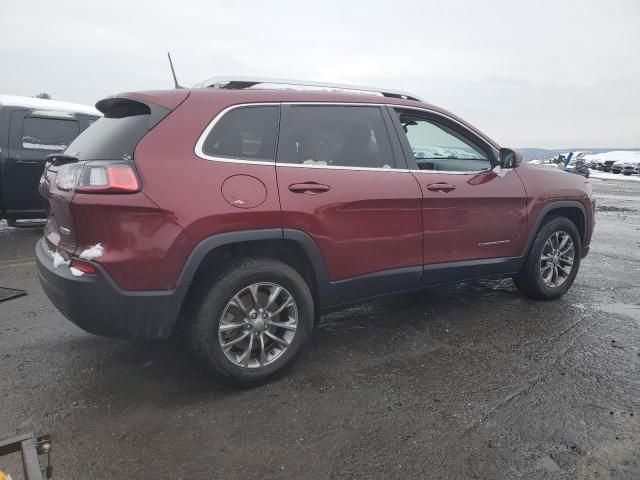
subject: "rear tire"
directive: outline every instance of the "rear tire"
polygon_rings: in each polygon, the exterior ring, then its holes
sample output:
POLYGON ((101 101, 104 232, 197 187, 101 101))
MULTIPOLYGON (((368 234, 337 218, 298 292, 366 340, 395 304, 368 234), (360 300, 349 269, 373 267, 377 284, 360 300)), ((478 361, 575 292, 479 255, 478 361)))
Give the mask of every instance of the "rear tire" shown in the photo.
POLYGON ((311 334, 314 324, 314 302, 308 286, 302 277, 293 268, 279 261, 268 259, 243 259, 230 262, 219 273, 209 280, 201 296, 202 300, 187 333, 191 348, 205 363, 216 377, 227 383, 244 387, 255 386, 269 381, 292 363, 311 334))
POLYGON ((575 224, 566 217, 551 217, 541 228, 535 238, 525 262, 520 271, 514 278, 517 287, 530 298, 537 300, 550 300, 558 298, 565 294, 571 286, 578 272, 582 253, 581 239, 575 224))

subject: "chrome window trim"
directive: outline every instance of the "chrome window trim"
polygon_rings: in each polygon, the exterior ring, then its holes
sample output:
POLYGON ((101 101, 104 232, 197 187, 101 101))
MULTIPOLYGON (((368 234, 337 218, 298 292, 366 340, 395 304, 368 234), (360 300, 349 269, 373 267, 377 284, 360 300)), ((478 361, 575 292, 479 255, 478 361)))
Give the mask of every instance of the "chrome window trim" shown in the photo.
POLYGON ((406 168, 390 168, 358 167, 325 165, 302 164, 282 163, 278 163, 278 167, 306 168, 315 168, 319 169, 340 170, 363 171, 388 172, 410 172, 410 170, 406 168))
POLYGON ((231 158, 214 156, 206 154, 203 150, 204 144, 210 132, 224 115, 233 110, 240 108, 252 106, 258 107, 263 106, 273 106, 280 107, 281 102, 271 102, 267 103, 249 103, 232 105, 225 108, 216 115, 209 123, 198 139, 194 149, 194 152, 196 156, 206 160, 228 163, 234 163, 254 165, 275 165, 275 158, 272 160, 253 160, 241 158, 231 158))
POLYGON ((425 174, 443 174, 466 175, 475 175, 483 173, 487 173, 492 171, 492 169, 487 169, 472 171, 459 171, 437 170, 427 170, 413 169, 409 170, 413 173, 425 174))
MULTIPOLYGON (((444 118, 457 124, 466 130, 469 128, 455 119, 436 111, 425 108, 388 103, 354 102, 326 102, 284 101, 282 102, 264 102, 235 104, 226 107, 215 116, 200 135, 194 149, 195 155, 201 159, 218 162, 254 165, 263 165, 298 168, 307 168, 341 170, 388 172, 402 172, 440 174, 449 174, 468 175, 491 171, 491 169, 468 171, 425 170, 402 168, 380 168, 301 164, 277 162, 273 160, 253 160, 238 158, 217 157, 204 153, 203 147, 207 137, 218 121, 229 112, 236 109, 246 107, 293 105, 347 106, 390 107, 423 111, 444 118)), ((478 137, 494 148, 492 144, 476 133, 478 137)))

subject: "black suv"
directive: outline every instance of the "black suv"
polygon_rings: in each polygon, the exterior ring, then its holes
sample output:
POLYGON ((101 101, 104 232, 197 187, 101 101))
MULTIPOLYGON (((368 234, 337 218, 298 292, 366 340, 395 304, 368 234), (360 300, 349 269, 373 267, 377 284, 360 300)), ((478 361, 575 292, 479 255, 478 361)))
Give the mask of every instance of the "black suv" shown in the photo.
POLYGON ((10 226, 15 224, 18 219, 46 218, 43 202, 38 192, 38 184, 44 168, 46 157, 50 154, 62 152, 76 137, 101 115, 96 109, 84 105, 27 97, 0 95, 0 219, 5 218, 10 226))

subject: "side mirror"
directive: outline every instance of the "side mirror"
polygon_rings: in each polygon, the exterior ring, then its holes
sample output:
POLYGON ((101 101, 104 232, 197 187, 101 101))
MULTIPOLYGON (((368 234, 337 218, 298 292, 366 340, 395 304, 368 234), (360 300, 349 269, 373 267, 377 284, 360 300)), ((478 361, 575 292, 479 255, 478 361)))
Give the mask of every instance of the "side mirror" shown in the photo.
POLYGON ((521 153, 515 150, 510 149, 506 148, 501 148, 499 152, 500 168, 514 168, 518 166, 522 161, 523 157, 521 153))

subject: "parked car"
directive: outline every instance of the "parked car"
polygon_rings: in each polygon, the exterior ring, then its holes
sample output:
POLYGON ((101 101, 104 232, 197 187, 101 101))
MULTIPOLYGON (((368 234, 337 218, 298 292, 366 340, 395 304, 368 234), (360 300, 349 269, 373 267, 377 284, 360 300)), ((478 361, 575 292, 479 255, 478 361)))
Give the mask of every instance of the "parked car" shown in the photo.
POLYGON ((260 80, 237 81, 210 81, 199 88, 122 94, 99 101, 96 106, 104 115, 49 163, 40 186, 49 211, 44 237, 36 246, 39 277, 47 296, 68 319, 91 333, 122 338, 165 339, 180 330, 211 370, 224 381, 247 386, 265 382, 293 361, 310 335, 321 311, 383 295, 482 277, 513 277, 518 287, 533 299, 557 299, 569 289, 589 248, 594 226, 594 202, 590 184, 581 176, 521 162, 521 154, 501 146, 465 121, 410 94, 386 90, 368 92, 295 90, 308 82, 289 82, 293 89, 258 89, 260 80))
POLYGON ((611 166, 611 172, 615 174, 617 174, 621 173, 624 167, 624 161, 615 161, 611 166))
POLYGON ((633 175, 634 173, 638 173, 638 168, 640 164, 639 162, 620 161, 614 163, 611 167, 611 171, 614 173, 621 173, 625 175, 633 175))
POLYGON ((585 163, 586 166, 591 169, 597 169, 598 163, 598 162, 597 158, 589 157, 588 158, 585 163))
POLYGON ((84 130, 101 115, 95 108, 71 103, 26 97, 0 95, 0 219, 5 218, 10 225, 15 225, 17 220, 22 219, 44 218, 46 214, 42 200, 38 192, 38 184, 43 172, 46 156, 53 153, 61 152, 84 130))
POLYGON ((610 172, 615 161, 616 160, 603 160, 599 159, 597 162, 597 170, 606 172, 610 172))

